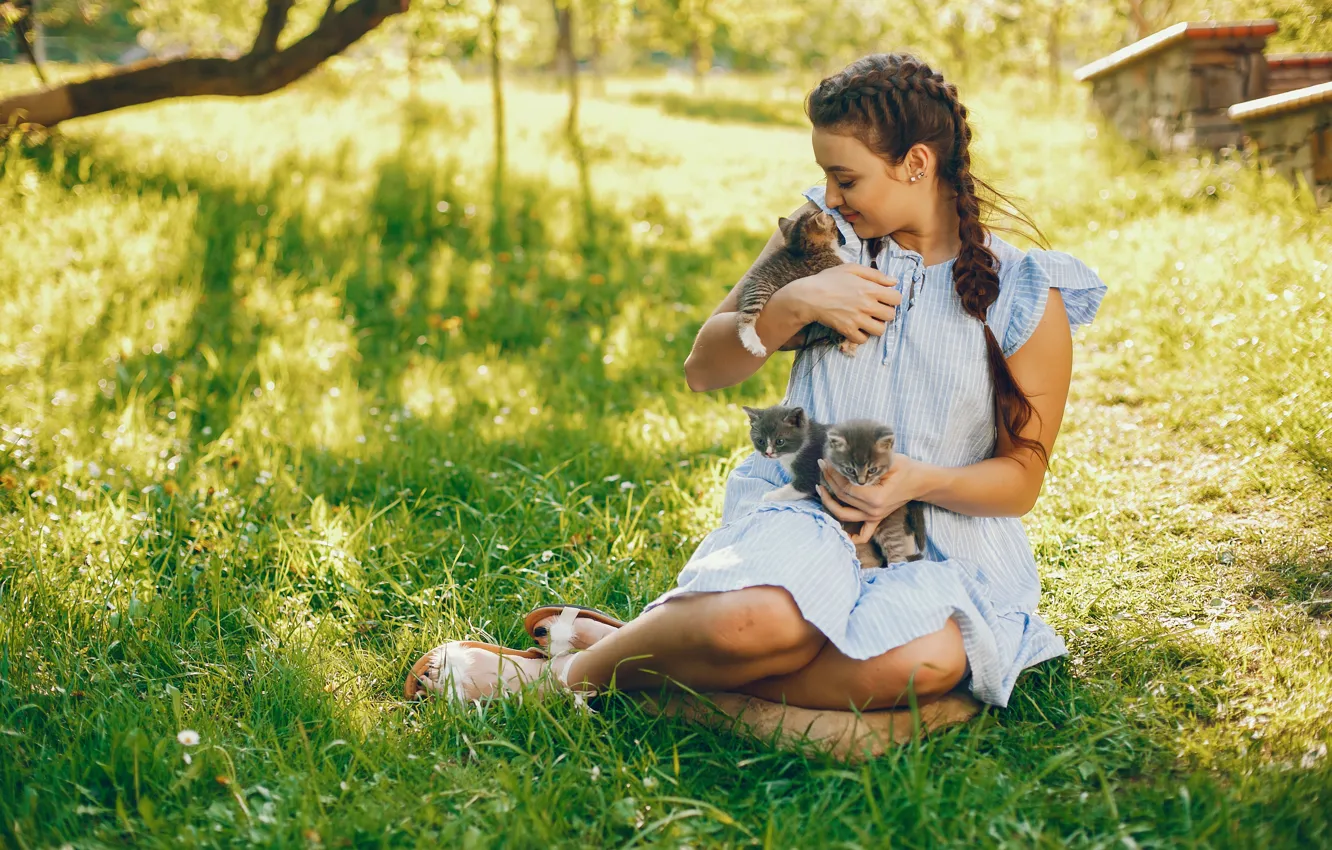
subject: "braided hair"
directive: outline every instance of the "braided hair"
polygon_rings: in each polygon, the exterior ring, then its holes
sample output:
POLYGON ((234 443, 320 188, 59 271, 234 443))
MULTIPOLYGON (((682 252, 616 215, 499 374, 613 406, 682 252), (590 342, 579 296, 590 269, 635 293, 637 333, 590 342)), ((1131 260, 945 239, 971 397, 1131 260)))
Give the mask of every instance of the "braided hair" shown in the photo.
POLYGON ((1038 242, 1044 241, 1035 225, 1000 194, 972 175, 970 151, 972 132, 955 86, 920 60, 905 54, 874 54, 854 62, 839 73, 825 79, 808 95, 804 108, 813 126, 856 137, 878 156, 897 166, 915 144, 928 145, 939 159, 938 176, 955 190, 961 247, 953 266, 954 287, 966 312, 981 322, 986 342, 989 367, 995 391, 997 417, 1014 445, 1031 450, 1048 463, 1044 445, 1020 434, 1036 411, 1014 378, 985 316, 999 294, 998 260, 987 244, 987 226, 982 220, 982 207, 989 213, 999 209, 994 198, 1006 202, 1006 212, 1035 234, 1038 242))

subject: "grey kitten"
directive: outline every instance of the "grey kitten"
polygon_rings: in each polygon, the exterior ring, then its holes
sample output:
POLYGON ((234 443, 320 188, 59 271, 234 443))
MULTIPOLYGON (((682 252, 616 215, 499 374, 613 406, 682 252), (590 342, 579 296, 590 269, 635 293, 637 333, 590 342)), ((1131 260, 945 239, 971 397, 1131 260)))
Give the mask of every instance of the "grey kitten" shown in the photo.
MULTIPOLYGON (((807 210, 791 218, 779 218, 779 228, 786 242, 781 249, 757 262, 742 279, 738 300, 737 333, 746 350, 756 356, 766 356, 767 352, 755 329, 757 317, 770 298, 781 288, 791 282, 844 263, 837 251, 840 236, 831 215, 819 210, 807 210)), ((817 325, 819 340, 840 341, 840 349, 844 354, 853 355, 858 346, 830 329, 817 325)))
MULTIPOLYGON (((811 420, 802 408, 777 406, 765 409, 744 408, 751 420, 751 437, 756 449, 766 456, 777 459, 792 476, 792 483, 764 495, 764 501, 791 501, 818 496, 814 488, 823 481, 817 462, 822 458, 850 481, 863 485, 875 485, 892 466, 896 436, 890 426, 871 420, 856 420, 830 427, 811 420)), ((924 556, 926 541, 923 502, 911 501, 882 520, 872 538, 872 544, 858 544, 857 553, 863 566, 877 566, 882 563, 921 560, 924 556)))
POLYGON ((822 456, 828 430, 827 426, 811 419, 802 408, 777 405, 762 409, 743 407, 750 420, 750 435, 755 449, 766 457, 777 460, 793 479, 793 484, 782 490, 794 487, 798 494, 778 498, 793 500, 814 494, 814 486, 822 480, 817 460, 822 456))

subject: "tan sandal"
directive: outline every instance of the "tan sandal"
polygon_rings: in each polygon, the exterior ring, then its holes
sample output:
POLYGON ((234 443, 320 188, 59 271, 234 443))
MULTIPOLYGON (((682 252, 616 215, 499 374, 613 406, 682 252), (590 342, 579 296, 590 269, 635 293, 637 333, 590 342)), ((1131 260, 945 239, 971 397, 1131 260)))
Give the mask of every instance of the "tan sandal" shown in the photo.
POLYGON ((421 699, 433 693, 441 693, 459 701, 470 702, 481 698, 515 692, 506 688, 503 668, 505 656, 546 661, 535 678, 519 678, 519 690, 531 684, 555 681, 558 690, 570 693, 578 707, 590 713, 594 713, 585 700, 597 694, 594 689, 587 688, 576 690, 569 686, 568 677, 573 655, 579 651, 561 637, 566 631, 562 629, 552 637, 551 649, 537 648, 518 650, 487 643, 472 641, 453 641, 442 644, 419 658, 409 673, 404 686, 404 696, 410 700, 421 699), (486 692, 477 692, 475 685, 490 675, 497 677, 494 686, 486 692))
MULTIPOLYGON (((583 617, 617 629, 623 627, 625 623, 604 612, 596 609, 580 606, 549 605, 537 608, 528 613, 524 620, 524 628, 538 646, 545 647, 553 642, 554 635, 546 633, 546 628, 536 625, 543 620, 555 615, 559 618, 550 631, 560 630, 560 639, 573 648, 573 636, 574 621, 583 617)), ((588 647, 580 646, 574 648, 583 650, 588 647)))
MULTIPOLYGON (((478 662, 484 663, 488 673, 495 674, 501 671, 505 656, 533 659, 548 657, 542 649, 515 650, 488 643, 472 641, 452 641, 444 643, 421 656, 414 664, 405 682, 404 694, 407 699, 419 699, 434 693, 442 693, 459 700, 470 701, 489 694, 476 694, 474 686, 482 673, 478 662), (489 661, 483 656, 478 656, 477 649, 497 657, 494 661, 489 661)), ((503 676, 498 681, 499 691, 503 691, 503 676)))

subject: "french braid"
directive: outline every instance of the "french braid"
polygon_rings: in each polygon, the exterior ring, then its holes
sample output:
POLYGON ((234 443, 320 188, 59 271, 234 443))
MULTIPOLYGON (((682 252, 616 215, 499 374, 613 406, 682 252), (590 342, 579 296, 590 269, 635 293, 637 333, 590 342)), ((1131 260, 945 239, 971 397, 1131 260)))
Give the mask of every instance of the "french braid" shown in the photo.
MULTIPOLYGON (((929 145, 939 160, 939 179, 947 181, 955 191, 961 246, 953 267, 954 288, 966 312, 981 323, 995 395, 997 417, 1013 445, 1035 452, 1045 462, 1049 462, 1043 444, 1021 435, 1036 411, 1014 378, 986 318, 999 293, 998 260, 987 244, 988 229, 982 219, 982 201, 977 188, 999 198, 1003 197, 972 175, 970 149, 972 134, 965 106, 958 99, 956 87, 920 60, 906 54, 877 54, 865 57, 823 81, 806 97, 806 112, 814 126, 853 134, 893 166, 902 162, 914 144, 929 145)), ((1038 233, 1031 221, 1018 213, 1017 218, 1038 233)))

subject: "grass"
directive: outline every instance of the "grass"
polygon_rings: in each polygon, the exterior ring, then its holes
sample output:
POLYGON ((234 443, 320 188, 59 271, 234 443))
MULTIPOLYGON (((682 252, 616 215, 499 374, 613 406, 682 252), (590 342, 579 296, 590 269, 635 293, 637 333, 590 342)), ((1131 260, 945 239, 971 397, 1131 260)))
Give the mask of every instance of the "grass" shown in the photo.
POLYGON ((718 516, 724 475, 745 455, 742 403, 776 400, 785 381, 780 361, 733 390, 692 396, 679 369, 698 324, 817 175, 804 130, 755 121, 743 84, 687 111, 621 98, 585 102, 588 180, 558 141, 564 101, 548 92, 511 91, 512 159, 502 250, 493 247, 485 86, 358 89, 332 72, 268 99, 159 105, 72 124, 57 141, 6 148, 0 172, 0 641, 0 846, 640 846, 1312 846, 1332 844, 1332 629, 1332 466, 1327 429, 1332 407, 1330 220, 1278 181, 1224 160, 1148 160, 1109 141, 1068 94, 1060 110, 1005 88, 976 94, 981 167, 1027 203, 1054 243, 1095 265, 1111 289, 1096 324, 1078 338, 1071 402, 1042 499, 1025 522, 1043 570, 1042 613, 1067 640, 1072 656, 1024 673, 1009 708, 858 767, 798 756, 642 712, 620 699, 588 718, 564 703, 500 702, 472 712, 398 701, 407 663, 443 638, 484 638, 521 646, 521 613, 557 598, 631 615, 663 589, 718 516), (180 729, 198 730, 198 746, 177 743, 180 729))

